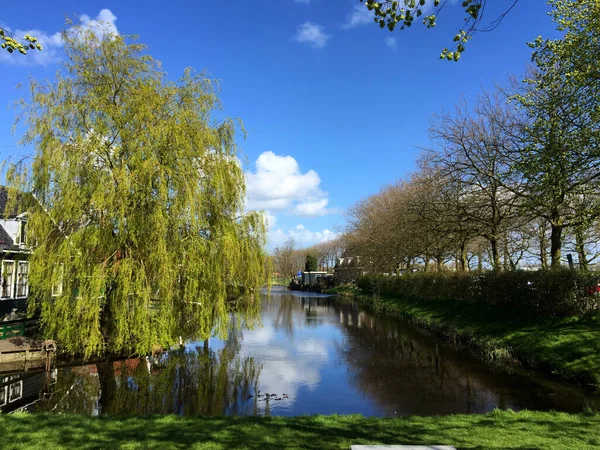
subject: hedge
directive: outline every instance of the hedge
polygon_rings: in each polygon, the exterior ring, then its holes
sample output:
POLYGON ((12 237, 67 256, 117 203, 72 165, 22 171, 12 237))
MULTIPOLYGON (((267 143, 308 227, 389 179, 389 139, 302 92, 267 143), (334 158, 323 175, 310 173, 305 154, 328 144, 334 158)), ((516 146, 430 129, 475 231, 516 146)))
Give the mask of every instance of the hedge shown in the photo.
POLYGON ((434 300, 458 300, 495 305, 521 308, 545 315, 564 317, 569 316, 577 316, 600 311, 600 273, 582 272, 564 269, 557 270, 486 272, 474 272, 460 273, 456 272, 420 273, 406 274, 398 276, 366 275, 359 279, 358 286, 365 293, 378 296, 434 300))

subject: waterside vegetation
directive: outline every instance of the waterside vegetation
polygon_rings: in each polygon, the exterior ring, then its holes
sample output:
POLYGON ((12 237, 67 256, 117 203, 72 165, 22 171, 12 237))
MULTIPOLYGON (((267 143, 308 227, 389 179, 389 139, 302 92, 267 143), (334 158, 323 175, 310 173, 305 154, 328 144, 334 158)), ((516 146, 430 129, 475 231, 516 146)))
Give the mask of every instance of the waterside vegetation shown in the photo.
POLYGON ((457 292, 442 287, 441 279, 446 278, 444 284, 461 284, 455 280, 461 274, 419 274, 414 276, 394 277, 364 276, 359 282, 359 286, 338 287, 335 292, 352 296, 375 311, 409 319, 418 325, 435 331, 451 342, 468 346, 484 359, 493 362, 517 364, 530 368, 535 368, 558 378, 578 383, 596 391, 600 385, 600 316, 597 312, 578 315, 543 314, 530 308, 482 302, 470 301, 462 296, 451 297, 457 292), (440 289, 436 290, 436 281, 440 289))

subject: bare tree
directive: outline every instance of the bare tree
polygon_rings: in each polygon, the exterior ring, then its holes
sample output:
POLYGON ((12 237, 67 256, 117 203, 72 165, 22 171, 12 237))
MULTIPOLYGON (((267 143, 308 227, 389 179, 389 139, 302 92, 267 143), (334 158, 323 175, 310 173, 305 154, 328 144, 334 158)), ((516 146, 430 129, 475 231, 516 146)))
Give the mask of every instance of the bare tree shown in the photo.
POLYGON ((296 248, 296 244, 293 238, 289 238, 282 246, 275 248, 273 255, 273 260, 274 270, 287 278, 293 278, 303 266, 304 261, 300 253, 296 248))
POLYGON ((486 92, 479 98, 473 112, 469 111, 468 105, 464 102, 457 106, 453 113, 442 113, 433 117, 430 128, 430 136, 438 145, 438 149, 429 149, 432 160, 440 174, 461 187, 461 201, 467 205, 461 212, 462 217, 483 237, 489 241, 491 249, 491 261, 494 268, 499 269, 501 265, 501 253, 500 242, 506 234, 509 223, 514 223, 518 216, 516 206, 517 196, 503 185, 514 180, 512 162, 508 156, 517 143, 512 135, 506 132, 512 126, 514 119, 511 110, 506 107, 500 94, 491 95, 486 92))

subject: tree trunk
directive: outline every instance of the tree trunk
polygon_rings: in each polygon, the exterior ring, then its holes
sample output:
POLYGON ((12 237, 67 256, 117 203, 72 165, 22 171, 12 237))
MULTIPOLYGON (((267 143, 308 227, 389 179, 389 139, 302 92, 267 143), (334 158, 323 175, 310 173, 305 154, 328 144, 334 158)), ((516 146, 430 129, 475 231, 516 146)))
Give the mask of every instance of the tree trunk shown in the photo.
POLYGON ((505 239, 503 239, 503 270, 505 271, 509 271, 510 269, 510 259, 508 247, 508 241, 505 237, 505 239))
POLYGON ((478 261, 477 265, 477 269, 479 272, 483 271, 483 263, 482 252, 480 251, 477 256, 478 261))
POLYGON ((551 267, 554 269, 559 268, 561 264, 561 258, 562 236, 563 226, 551 223, 551 267))
POLYGON ((588 269, 587 256, 585 248, 585 241, 583 236, 583 232, 579 229, 577 229, 575 234, 576 242, 576 249, 578 256, 579 262, 579 266, 580 270, 585 271, 589 270, 588 269))
POLYGON ((494 270, 500 270, 501 265, 499 252, 498 245, 498 241, 496 237, 493 237, 489 239, 491 246, 492 261, 492 265, 494 270))
POLYGON ((546 237, 547 223, 544 221, 540 221, 539 224, 538 238, 539 238, 540 257, 541 269, 548 269, 548 256, 547 247, 548 245, 546 237))
POLYGON ((548 267, 548 258, 546 244, 547 246, 546 239, 544 238, 540 238, 540 257, 541 265, 542 269, 547 269, 548 267))
POLYGON ((461 245, 459 257, 460 266, 461 272, 466 272, 467 270, 467 263, 468 265, 467 259, 467 255, 466 246, 463 242, 461 245))
POLYGON ((100 412, 103 414, 111 414, 117 412, 112 410, 116 396, 117 388, 113 363, 112 361, 108 362, 104 362, 96 364, 100 388, 100 397, 98 401, 100 408, 100 412))
POLYGON ((436 270, 437 272, 441 272, 442 270, 442 257, 438 257, 437 259, 436 257, 436 270))

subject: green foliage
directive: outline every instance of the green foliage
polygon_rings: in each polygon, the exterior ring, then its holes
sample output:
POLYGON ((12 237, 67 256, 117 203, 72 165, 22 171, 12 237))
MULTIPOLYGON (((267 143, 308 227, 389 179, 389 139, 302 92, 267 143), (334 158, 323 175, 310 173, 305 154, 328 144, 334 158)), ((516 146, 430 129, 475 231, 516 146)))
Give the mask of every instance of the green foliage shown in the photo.
POLYGON ((250 313, 258 311, 258 288, 265 280, 265 225, 261 213, 243 213, 244 176, 236 155, 236 124, 231 118, 216 122, 211 115, 219 105, 213 80, 188 68, 177 82, 169 82, 159 64, 144 52, 144 47, 119 36, 98 37, 81 29, 64 35, 67 60, 53 82, 31 81, 29 101, 22 101, 22 118, 29 127, 23 140, 37 148, 30 168, 23 161, 8 168, 8 180, 19 188, 32 191, 38 202, 30 212, 30 231, 37 244, 30 259, 31 287, 30 312, 40 311, 44 337, 56 339, 64 353, 90 356, 105 353, 147 353, 156 345, 168 345, 182 336, 202 339, 226 329, 228 313, 233 309, 250 313))
POLYGON ((326 293, 331 294, 343 296, 351 296, 359 294, 360 290, 357 285, 353 284, 343 284, 330 289, 328 289, 326 293))
POLYGON ((534 271, 493 271, 478 273, 444 272, 408 274, 396 277, 377 275, 367 275, 360 278, 358 285, 364 292, 380 296, 428 300, 452 300, 508 307, 516 309, 532 311, 544 315, 565 317, 575 315, 579 316, 600 310, 600 293, 598 289, 600 274, 555 269, 534 271))
POLYGON ((317 271, 318 269, 318 260, 316 256, 310 254, 306 256, 305 269, 306 272, 310 272, 317 271))
POLYGON ((433 442, 453 446, 459 449, 515 449, 590 450, 600 445, 600 415, 591 413, 569 414, 556 412, 510 411, 495 410, 487 414, 470 414, 424 417, 379 418, 348 415, 285 417, 221 417, 217 418, 164 416, 128 417, 93 417, 78 415, 33 415, 20 413, 0 416, 0 447, 14 449, 90 449, 95 448, 160 449, 168 448, 179 449, 301 449, 308 450, 349 449, 351 445, 392 445, 406 442, 416 445, 429 445, 433 442))
MULTIPOLYGON (((410 28, 417 18, 421 18, 422 24, 428 28, 432 28, 436 26, 438 16, 448 0, 433 0, 434 11, 430 14, 426 14, 425 0, 399 0, 391 1, 359 0, 365 3, 366 8, 374 12, 374 21, 382 28, 386 28, 390 31, 394 31, 398 27, 402 30, 406 28, 410 28)), ((465 49, 465 45, 479 28, 485 7, 485 0, 464 0, 461 5, 464 10, 464 25, 453 38, 454 44, 451 48, 444 48, 439 58, 451 61, 458 61, 465 49)), ((488 32, 496 27, 512 7, 507 7, 507 11, 489 25, 481 29, 488 32)))
POLYGON ((534 41, 528 44, 534 51, 532 60, 542 72, 541 84, 552 84, 558 76, 566 84, 565 89, 576 87, 582 88, 580 94, 586 97, 596 92, 594 88, 600 82, 597 62, 600 55, 600 3, 596 0, 550 0, 549 3, 552 7, 550 14, 558 29, 565 34, 559 39, 544 39, 540 36, 534 41))
POLYGON ((23 55, 27 54, 27 50, 42 50, 42 46, 37 42, 37 38, 27 34, 21 39, 20 39, 12 33, 5 29, 0 27, 0 41, 2 41, 0 47, 10 53, 12 53, 16 50, 23 55))
POLYGON ((600 90, 600 73, 597 62, 600 57, 600 4, 595 0, 552 0, 552 18, 564 35, 561 39, 552 40, 539 37, 528 45, 534 49, 532 57, 534 67, 530 76, 524 80, 525 88, 512 97, 521 111, 527 116, 528 122, 522 131, 523 147, 514 165, 523 175, 527 190, 523 198, 528 207, 539 212, 552 226, 552 266, 560 265, 560 249, 563 229, 589 223, 600 216, 600 200, 597 195, 600 169, 600 99, 597 94, 600 90))

